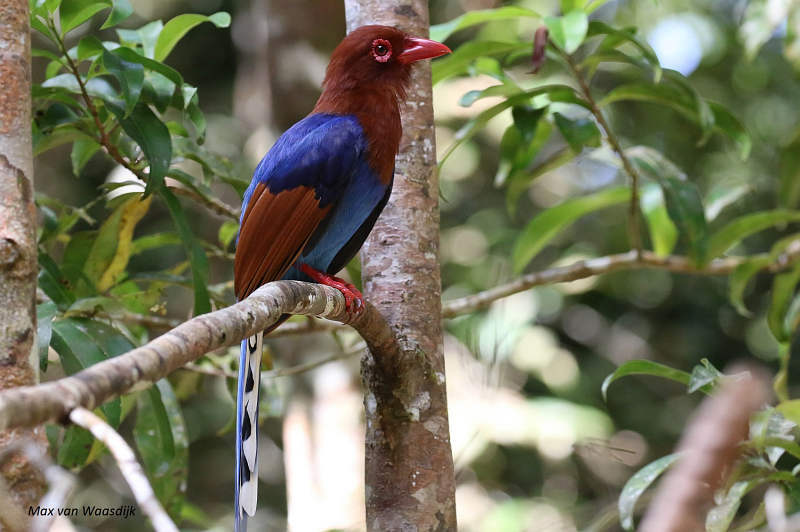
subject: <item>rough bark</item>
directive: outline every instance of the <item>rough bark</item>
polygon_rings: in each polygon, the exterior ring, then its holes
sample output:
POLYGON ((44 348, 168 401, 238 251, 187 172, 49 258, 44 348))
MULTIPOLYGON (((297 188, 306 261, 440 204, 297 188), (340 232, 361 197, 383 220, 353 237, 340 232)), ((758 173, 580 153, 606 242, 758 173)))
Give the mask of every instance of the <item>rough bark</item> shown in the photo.
MULTIPOLYGON (((33 202, 33 175, 31 133, 31 116, 30 35, 27 0, 8 0, 0 3, 0 107, 0 390, 38 382, 35 299, 37 270, 35 231, 36 211, 33 202)), ((10 491, 22 507, 39 500, 44 490, 43 475, 22 456, 16 456, 3 466, 2 471, 10 491)), ((42 426, 34 429, 16 429, 0 432, 0 452, 11 444, 28 438, 46 446, 46 438, 42 426)))
MULTIPOLYGON (((403 109, 403 136, 396 164, 393 193, 362 251, 362 279, 367 297, 387 320, 397 336, 401 351, 399 356, 373 350, 362 360, 362 373, 365 386, 366 432, 366 512, 368 530, 417 531, 456 530, 455 486, 447 410, 441 324, 441 283, 439 267, 439 215, 430 67, 426 62, 414 67, 407 102, 403 109)), ((398 3, 384 0, 345 0, 348 30, 367 24, 389 24, 417 36, 426 36, 428 32, 428 3, 423 0, 410 0, 398 3)))
POLYGON ((71 411, 80 406, 90 410, 133 389, 148 386, 188 363, 213 350, 239 343, 243 339, 267 328, 285 314, 303 314, 323 317, 349 324, 361 334, 370 349, 378 352, 397 353, 397 344, 388 325, 370 304, 358 316, 351 316, 345 309, 345 301, 341 292, 331 287, 295 281, 278 281, 263 286, 243 301, 229 307, 193 318, 143 346, 121 355, 91 366, 72 376, 34 386, 28 386, 0 391, 0 430, 16 427, 34 426, 49 421, 66 422, 71 411))

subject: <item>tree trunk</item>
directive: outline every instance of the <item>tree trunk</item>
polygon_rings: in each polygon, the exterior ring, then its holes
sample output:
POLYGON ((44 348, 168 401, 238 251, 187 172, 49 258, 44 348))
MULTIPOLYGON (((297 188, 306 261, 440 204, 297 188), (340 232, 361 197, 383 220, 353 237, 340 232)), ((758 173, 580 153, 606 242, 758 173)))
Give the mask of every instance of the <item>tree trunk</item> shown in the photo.
MULTIPOLYGON (((393 194, 361 252, 362 278, 367 297, 386 318, 401 343, 401 356, 388 356, 379 352, 368 353, 362 362, 366 416, 366 518, 368 531, 412 531, 456 530, 453 460, 450 446, 441 324, 441 281, 439 267, 439 216, 430 66, 427 62, 414 67, 407 102, 403 109, 403 136, 396 164, 393 194)), ((401 3, 385 0, 345 0, 348 31, 365 24, 383 24, 395 26, 415 36, 427 36, 429 26, 427 1, 409 0, 401 3)))
MULTIPOLYGON (((0 4, 0 116, 0 389, 35 384, 38 380, 38 361, 36 339, 36 312, 35 303, 37 272, 37 255, 35 227, 36 211, 33 201, 31 122, 30 34, 28 8, 28 0, 7 0, 0 4)), ((9 489, 21 507, 36 503, 42 494, 44 486, 43 476, 21 456, 15 456, 3 465, 2 471, 9 489)), ((11 443, 19 443, 27 439, 46 446, 46 439, 43 426, 32 429, 12 429, 0 432, 0 451, 11 443)))

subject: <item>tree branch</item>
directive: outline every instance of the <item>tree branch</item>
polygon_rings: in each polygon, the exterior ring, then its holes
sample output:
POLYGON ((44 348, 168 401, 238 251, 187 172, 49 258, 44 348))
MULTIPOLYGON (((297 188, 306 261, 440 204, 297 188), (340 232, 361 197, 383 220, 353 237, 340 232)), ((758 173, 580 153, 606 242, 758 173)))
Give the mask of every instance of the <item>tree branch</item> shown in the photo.
POLYGON ((193 318, 145 345, 129 352, 94 365, 74 375, 36 386, 21 387, 0 392, 0 430, 12 427, 33 426, 50 421, 66 422, 71 411, 80 406, 90 409, 141 386, 152 383, 212 350, 236 344, 243 339, 267 328, 285 314, 301 314, 317 316, 349 324, 359 332, 376 357, 396 357, 399 349, 392 331, 379 313, 368 303, 365 311, 354 317, 347 313, 343 296, 338 290, 317 284, 294 281, 279 281, 264 285, 245 300, 229 307, 193 318))
MULTIPOLYGON (((508 283, 471 295, 444 302, 442 314, 444 319, 485 308, 495 301, 540 285, 567 282, 621 270, 640 269, 655 269, 694 275, 728 275, 738 266, 750 260, 765 256, 759 255, 748 257, 729 257, 716 259, 703 267, 698 267, 687 257, 674 255, 661 257, 652 252, 644 251, 639 256, 635 250, 624 253, 578 261, 570 265, 552 268, 527 274, 508 283)), ((763 269, 772 273, 781 272, 800 258, 800 240, 791 245, 769 265, 763 269)))
POLYGON ((150 519, 154 529, 158 532, 178 532, 178 529, 159 502, 145 474, 131 449, 122 437, 108 424, 89 410, 79 407, 70 412, 70 420, 75 424, 87 430, 107 447, 117 462, 120 471, 127 482, 135 499, 142 510, 150 519))
POLYGON ((201 205, 210 211, 222 217, 232 219, 238 222, 239 218, 240 210, 225 203, 219 199, 202 195, 187 187, 183 186, 174 186, 170 184, 169 188, 176 194, 189 198, 201 205))

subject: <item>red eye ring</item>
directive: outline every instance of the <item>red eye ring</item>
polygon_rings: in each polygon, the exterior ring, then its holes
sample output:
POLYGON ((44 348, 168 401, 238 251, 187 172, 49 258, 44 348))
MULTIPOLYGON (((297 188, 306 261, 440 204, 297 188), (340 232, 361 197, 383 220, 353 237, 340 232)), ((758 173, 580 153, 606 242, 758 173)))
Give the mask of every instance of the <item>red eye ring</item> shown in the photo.
POLYGON ((382 63, 387 62, 391 58, 392 54, 392 48, 391 44, 388 40, 382 39, 376 39, 372 41, 371 54, 375 60, 382 63))

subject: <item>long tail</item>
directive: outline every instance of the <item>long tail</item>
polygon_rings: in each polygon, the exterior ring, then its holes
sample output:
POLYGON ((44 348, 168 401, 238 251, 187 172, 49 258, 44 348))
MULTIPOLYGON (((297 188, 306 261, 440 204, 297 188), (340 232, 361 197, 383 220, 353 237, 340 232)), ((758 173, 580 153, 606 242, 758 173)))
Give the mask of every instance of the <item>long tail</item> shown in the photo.
POLYGON ((258 470, 257 461, 258 429, 258 418, 260 371, 262 352, 263 333, 259 333, 242 341, 238 383, 236 431, 236 442, 235 505, 236 509, 235 524, 235 532, 247 532, 247 517, 255 514, 257 502, 258 470))

